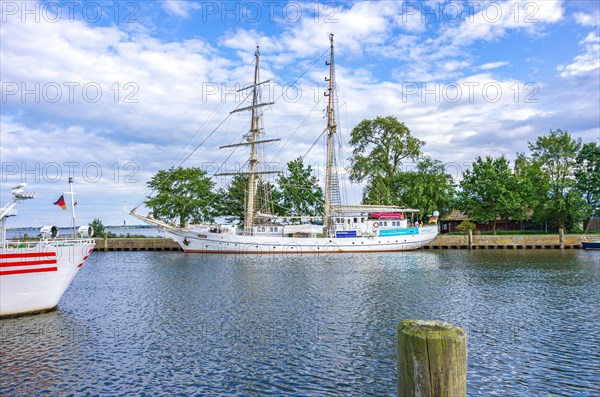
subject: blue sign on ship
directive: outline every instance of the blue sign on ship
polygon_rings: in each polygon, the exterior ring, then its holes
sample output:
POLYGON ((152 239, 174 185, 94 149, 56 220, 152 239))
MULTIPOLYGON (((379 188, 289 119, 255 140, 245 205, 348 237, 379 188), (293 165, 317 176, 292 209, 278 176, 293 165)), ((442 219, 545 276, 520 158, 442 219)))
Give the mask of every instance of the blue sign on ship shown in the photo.
POLYGON ((407 228, 405 229, 396 229, 384 230, 380 230, 379 235, 380 236, 382 237, 387 236, 393 236, 410 235, 419 234, 419 229, 417 228, 407 228))
POLYGON ((357 237, 356 232, 357 231, 337 231, 336 234, 336 238, 352 238, 357 237))

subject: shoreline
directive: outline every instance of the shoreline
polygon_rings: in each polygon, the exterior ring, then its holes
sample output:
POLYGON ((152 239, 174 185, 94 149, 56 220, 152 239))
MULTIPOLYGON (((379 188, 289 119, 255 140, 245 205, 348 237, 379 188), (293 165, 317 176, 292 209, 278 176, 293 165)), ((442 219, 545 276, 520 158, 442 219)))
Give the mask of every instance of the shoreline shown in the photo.
MULTIPOLYGON (((561 244, 561 235, 534 235, 502 236, 474 236, 470 245, 468 235, 438 235, 435 239, 420 249, 424 250, 472 249, 477 250, 512 249, 516 250, 523 249, 583 249, 581 242, 584 236, 580 235, 563 235, 561 244)), ((182 251, 181 247, 174 241, 168 238, 160 237, 149 237, 147 238, 96 238, 95 250, 100 251, 182 251)))

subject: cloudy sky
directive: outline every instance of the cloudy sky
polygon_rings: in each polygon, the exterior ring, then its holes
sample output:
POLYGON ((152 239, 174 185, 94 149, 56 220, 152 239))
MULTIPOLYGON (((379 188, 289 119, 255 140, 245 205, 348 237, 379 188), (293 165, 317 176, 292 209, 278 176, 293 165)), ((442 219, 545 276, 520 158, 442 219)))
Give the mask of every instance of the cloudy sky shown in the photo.
MULTIPOLYGON (((314 2, 108 1, 29 2, 1 1, 0 66, 2 87, 0 133, 2 205, 10 199, 10 188, 25 181, 38 198, 19 205, 19 215, 9 226, 69 225, 68 213, 51 204, 68 188, 67 177, 74 176, 78 200, 78 225, 99 217, 106 224, 138 223, 122 211, 139 205, 149 193, 145 184, 156 171, 177 165, 204 167, 210 172, 244 167, 245 151, 219 150, 217 146, 241 142, 249 126, 248 113, 228 114, 244 104, 246 91, 236 92, 251 80, 255 46, 260 45, 261 80, 271 80, 263 89, 263 100, 277 102, 264 112, 264 128, 269 137, 283 139, 267 148, 262 160, 274 169, 301 155, 318 170, 325 159, 320 137, 325 124, 323 95, 330 33, 335 37, 340 161, 346 164, 351 149, 347 145, 350 129, 363 119, 392 115, 407 124, 413 135, 425 141, 425 153, 446 163, 448 171, 457 177, 478 156, 513 156, 527 150, 527 143, 555 128, 565 129, 587 142, 600 140, 600 9, 597 1, 382 1, 314 2)), ((349 188, 348 202, 360 200, 360 187, 349 188)), ((218 187, 228 182, 221 178, 218 187)))

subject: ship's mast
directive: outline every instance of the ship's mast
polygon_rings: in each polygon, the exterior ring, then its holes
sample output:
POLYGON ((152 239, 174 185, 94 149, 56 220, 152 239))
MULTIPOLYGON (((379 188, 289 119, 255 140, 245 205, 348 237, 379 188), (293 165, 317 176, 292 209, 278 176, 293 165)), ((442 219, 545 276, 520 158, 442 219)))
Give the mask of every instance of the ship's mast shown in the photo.
POLYGON ((334 34, 329 35, 330 42, 329 79, 328 77, 329 85, 328 90, 325 95, 328 97, 327 116, 327 153, 326 168, 325 191, 324 216, 324 234, 329 236, 329 229, 331 221, 332 186, 333 182, 334 154, 334 135, 336 131, 336 126, 334 108, 334 34))
POLYGON ((257 175, 266 174, 275 174, 279 171, 258 171, 258 164, 259 162, 257 150, 258 145, 261 144, 280 141, 280 139, 267 139, 259 140, 259 136, 262 132, 260 122, 262 111, 258 109, 275 103, 269 102, 259 103, 261 95, 258 87, 271 81, 268 80, 259 83, 259 47, 257 45, 255 55, 255 62, 254 81, 252 85, 237 91, 243 91, 247 89, 252 89, 252 105, 236 109, 232 113, 251 110, 251 125, 250 134, 246 136, 246 142, 221 146, 219 148, 230 148, 242 146, 250 146, 249 172, 227 172, 214 174, 217 176, 242 175, 248 175, 248 186, 246 194, 246 204, 244 220, 245 222, 244 230, 246 235, 251 235, 256 216, 256 205, 257 175))
POLYGON ((256 168, 258 161, 256 143, 259 132, 259 121, 260 113, 257 108, 258 94, 259 64, 259 46, 257 46, 255 54, 255 65, 253 89, 253 95, 251 112, 252 112, 251 126, 250 149, 250 157, 249 164, 250 168, 248 176, 248 198, 246 207, 245 222, 245 235, 251 235, 254 222, 255 207, 256 173, 256 168))

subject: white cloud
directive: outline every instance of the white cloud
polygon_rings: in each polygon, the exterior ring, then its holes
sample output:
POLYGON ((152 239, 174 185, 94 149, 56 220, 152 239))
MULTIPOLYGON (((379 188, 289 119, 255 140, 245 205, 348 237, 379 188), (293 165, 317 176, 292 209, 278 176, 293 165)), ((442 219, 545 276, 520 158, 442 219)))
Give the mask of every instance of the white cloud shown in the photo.
POLYGON ((478 12, 471 16, 466 16, 463 22, 455 27, 450 25, 445 29, 440 37, 442 42, 458 46, 467 46, 479 40, 492 41, 504 36, 509 30, 522 29, 531 34, 540 34, 543 30, 545 25, 559 22, 563 17, 562 1, 507 1, 503 2, 493 2, 485 3, 478 12))
POLYGON ((510 62, 506 61, 500 61, 496 62, 492 62, 486 63, 480 66, 480 69, 483 70, 490 70, 499 68, 505 66, 510 65, 510 62))
MULTIPOLYGON (((81 193, 94 198, 93 206, 107 223, 120 223, 122 200, 134 205, 146 194, 145 183, 156 170, 167 168, 189 140, 181 158, 206 137, 234 106, 233 93, 236 83, 244 84, 251 80, 251 63, 256 44, 261 45, 261 78, 281 83, 305 70, 328 46, 327 35, 333 31, 336 36, 337 76, 340 92, 338 123, 342 142, 347 142, 349 130, 363 119, 393 114, 408 125, 414 135, 427 142, 426 151, 434 158, 461 165, 480 155, 512 154, 525 150, 527 141, 552 128, 566 128, 585 139, 599 134, 597 99, 575 87, 594 92, 599 82, 590 71, 597 70, 598 36, 592 32, 581 43, 586 50, 561 70, 564 78, 540 87, 533 103, 524 100, 533 91, 525 89, 523 77, 495 79, 489 71, 512 63, 474 54, 476 41, 495 42, 512 29, 537 35, 546 24, 562 20, 561 2, 541 2, 536 24, 514 23, 509 16, 495 24, 485 21, 480 10, 470 26, 468 20, 422 34, 419 25, 397 25, 401 2, 356 2, 338 9, 335 23, 316 23, 311 16, 292 24, 277 20, 272 26, 248 25, 231 30, 214 42, 205 41, 200 34, 193 40, 158 39, 146 30, 91 26, 80 21, 36 24, 2 23, 2 81, 22 84, 79 83, 76 101, 36 102, 17 94, 2 103, 1 144, 2 162, 97 162, 108 179, 94 184, 79 180, 81 193), (137 163, 139 184, 113 184, 111 164, 137 163), (81 87, 91 81, 104 88, 101 100, 94 103, 81 99, 81 87), (137 84, 136 103, 123 103, 128 81, 137 84), (422 84, 415 93, 407 94, 406 81, 422 84), (454 102, 451 84, 461 86, 460 98, 454 102), (114 102, 114 83, 119 83, 120 102, 114 102), (115 197, 104 197, 97 192, 115 190, 115 197), (497 101, 493 97, 498 87, 502 92, 497 101), (218 90, 208 96, 207 88, 218 90), (481 74, 468 74, 477 68, 481 74)), ((298 82, 303 94, 298 102, 281 100, 265 113, 264 126, 270 136, 283 137, 283 142, 268 149, 271 154, 282 152, 275 160, 282 164, 306 152, 324 129, 322 90, 325 65, 319 62, 298 82), (295 131, 299 123, 309 113, 305 128, 295 131)), ((245 114, 230 118, 199 150, 186 165, 218 162, 228 155, 215 149, 220 145, 240 141, 249 121, 245 114)), ((317 144, 307 159, 310 164, 321 163, 325 153, 317 144)), ((40 190, 50 202, 58 185, 43 184, 31 190, 40 190)), ((245 153, 236 152, 229 163, 245 163, 245 153)), ((340 159, 347 160, 350 151, 346 144, 340 159)), ((543 66, 543 52, 531 53, 537 59, 543 66)), ((514 3, 500 3, 503 11, 514 3)), ((530 2, 520 2, 522 13, 530 2)), ((274 97, 281 95, 275 84, 274 97)), ((127 170, 121 169, 121 181, 127 170)))
POLYGON ((164 10, 170 14, 184 18, 188 18, 192 11, 200 9, 201 5, 195 2, 187 0, 163 0, 161 4, 164 10))
POLYGON ((426 19, 424 15, 417 9, 407 9, 401 14, 394 18, 397 26, 403 30, 412 33, 420 33, 426 31, 426 19))
POLYGON ((561 77, 567 77, 590 73, 593 72, 597 73, 600 68, 600 37, 594 32, 590 32, 580 43, 585 49, 584 53, 579 55, 574 58, 574 62, 568 65, 558 65, 557 70, 561 72, 561 77))
POLYGON ((579 12, 572 15, 577 24, 587 27, 594 26, 598 26, 600 23, 600 15, 596 15, 588 14, 581 12, 579 12))

